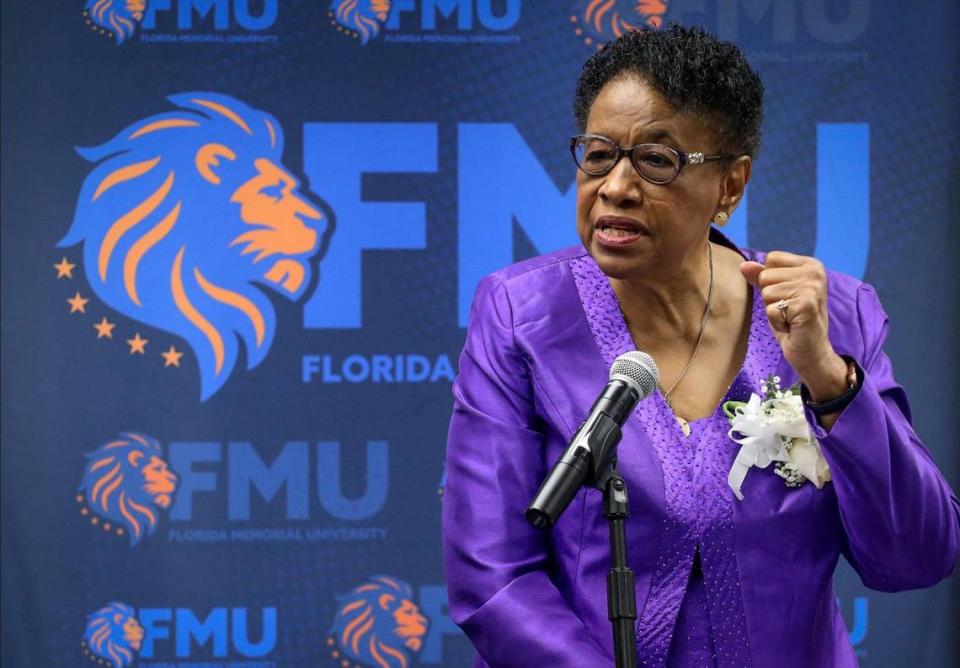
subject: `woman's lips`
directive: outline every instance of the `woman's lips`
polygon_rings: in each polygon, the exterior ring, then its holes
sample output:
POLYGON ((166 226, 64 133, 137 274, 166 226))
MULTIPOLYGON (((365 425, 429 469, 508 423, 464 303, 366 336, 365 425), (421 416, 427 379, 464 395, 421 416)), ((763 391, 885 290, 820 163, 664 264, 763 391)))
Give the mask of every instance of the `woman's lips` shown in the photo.
POLYGON ((609 216, 603 216, 594 223, 595 239, 603 246, 618 248, 632 244, 642 237, 649 236, 649 233, 645 226, 636 221, 625 218, 609 216))

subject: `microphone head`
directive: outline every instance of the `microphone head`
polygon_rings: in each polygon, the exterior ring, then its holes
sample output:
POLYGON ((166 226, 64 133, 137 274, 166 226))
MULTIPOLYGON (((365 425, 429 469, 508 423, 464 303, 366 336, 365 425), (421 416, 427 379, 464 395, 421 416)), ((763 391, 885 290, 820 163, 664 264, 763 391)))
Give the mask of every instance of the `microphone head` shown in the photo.
POLYGON ((654 392, 659 382, 659 371, 655 362, 651 356, 639 351, 632 351, 623 354, 616 358, 610 370, 610 380, 618 379, 627 383, 637 391, 640 400, 644 399, 654 392))

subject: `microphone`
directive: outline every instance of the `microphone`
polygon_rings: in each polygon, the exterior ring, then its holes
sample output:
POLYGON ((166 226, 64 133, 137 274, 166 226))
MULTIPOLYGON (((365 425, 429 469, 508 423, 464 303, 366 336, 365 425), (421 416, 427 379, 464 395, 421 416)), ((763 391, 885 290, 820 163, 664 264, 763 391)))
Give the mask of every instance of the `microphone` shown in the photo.
POLYGON ((659 384, 659 371, 652 357, 640 351, 632 351, 619 356, 611 367, 608 383, 594 404, 586 420, 582 422, 563 454, 553 467, 525 512, 526 519, 537 528, 545 529, 553 526, 592 472, 603 472, 621 437, 621 428, 639 401, 648 397, 659 384))

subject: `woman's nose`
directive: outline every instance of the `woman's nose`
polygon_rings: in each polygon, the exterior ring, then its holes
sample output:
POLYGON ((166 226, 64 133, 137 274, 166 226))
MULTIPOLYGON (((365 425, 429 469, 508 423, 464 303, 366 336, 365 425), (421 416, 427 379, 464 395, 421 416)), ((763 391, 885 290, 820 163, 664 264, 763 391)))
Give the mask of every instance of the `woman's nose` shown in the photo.
POLYGON ((606 175, 602 176, 604 180, 598 192, 601 198, 619 207, 628 207, 637 205, 642 199, 642 189, 641 178, 627 156, 623 156, 606 175))

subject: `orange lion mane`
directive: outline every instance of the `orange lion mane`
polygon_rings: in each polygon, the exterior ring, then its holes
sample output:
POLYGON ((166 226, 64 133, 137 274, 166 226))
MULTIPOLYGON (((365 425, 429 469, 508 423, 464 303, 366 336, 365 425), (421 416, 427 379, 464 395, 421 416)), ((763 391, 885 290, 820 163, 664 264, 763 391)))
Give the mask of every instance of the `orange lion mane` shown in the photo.
POLYGON ((411 662, 409 651, 420 651, 429 623, 412 600, 412 589, 408 584, 390 576, 375 576, 338 599, 339 605, 330 633, 328 644, 338 646, 340 652, 360 663, 378 668, 408 668, 411 662))
POLYGON ((108 664, 115 668, 125 668, 131 664, 135 656, 135 652, 139 650, 144 634, 143 629, 136 618, 134 609, 130 606, 119 602, 112 602, 88 616, 86 629, 83 638, 84 651, 90 659, 102 664, 108 664))
POLYGON ((71 228, 58 245, 65 248, 83 242, 83 268, 96 297, 124 316, 182 338, 194 352, 200 377, 201 400, 208 398, 226 382, 244 354, 248 370, 262 362, 272 343, 277 316, 267 293, 276 291, 292 301, 301 297, 310 286, 325 216, 307 200, 296 177, 282 165, 283 135, 278 120, 231 97, 211 92, 192 92, 169 96, 175 111, 156 114, 133 124, 102 145, 78 149, 78 154, 95 165, 81 188, 71 228))
POLYGON ((129 536, 131 546, 137 545, 143 538, 152 534, 158 526, 158 508, 170 508, 178 480, 163 459, 159 442, 148 436, 126 431, 87 455, 87 461, 77 500, 85 505, 84 512, 96 515, 91 521, 108 528, 111 522, 129 536))
POLYGON ((603 41, 619 37, 644 25, 654 28, 662 28, 664 16, 667 11, 668 0, 588 0, 582 14, 582 19, 585 26, 603 41))

